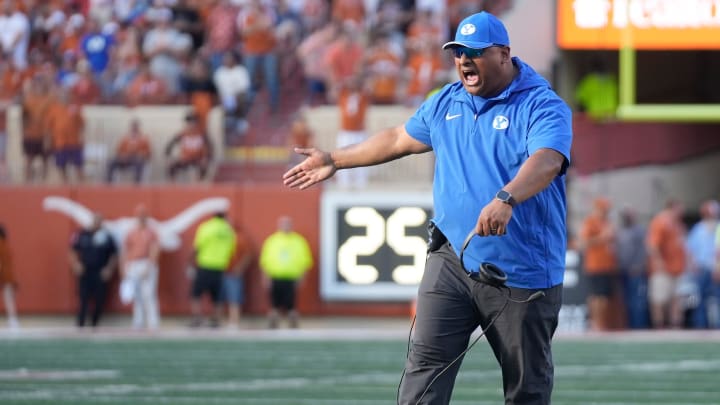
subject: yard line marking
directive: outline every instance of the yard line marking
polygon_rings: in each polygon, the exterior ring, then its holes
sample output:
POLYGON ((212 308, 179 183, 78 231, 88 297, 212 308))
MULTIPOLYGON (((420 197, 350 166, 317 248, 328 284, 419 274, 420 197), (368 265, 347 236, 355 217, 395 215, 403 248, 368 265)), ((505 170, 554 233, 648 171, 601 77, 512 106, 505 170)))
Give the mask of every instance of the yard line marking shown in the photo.
POLYGON ((620 371, 627 372, 650 373, 657 372, 661 373, 666 372, 695 371, 705 371, 720 370, 720 360, 681 360, 672 362, 652 362, 616 364, 610 364, 591 366, 562 366, 556 367, 555 376, 576 375, 581 373, 585 374, 608 373, 620 371))
MULTIPOLYGON (((318 387, 341 385, 354 385, 373 384, 392 385, 399 377, 398 372, 371 373, 310 377, 259 379, 244 381, 199 382, 186 384, 157 384, 143 385, 126 383, 52 388, 44 387, 30 392, 23 390, 4 390, 3 397, 10 399, 74 399, 83 400, 89 397, 105 397, 111 403, 113 398, 127 400, 126 395, 145 395, 157 402, 165 402, 163 394, 170 393, 174 394, 191 392, 242 393, 278 388, 287 388, 302 389, 313 386, 318 387)), ((676 373, 680 371, 709 371, 720 370, 720 360, 683 360, 675 362, 648 362, 633 364, 624 364, 589 366, 560 366, 556 368, 556 376, 573 377, 617 372, 660 373, 676 373)), ((0 380, 36 379, 76 380, 91 378, 117 378, 121 374, 115 370, 80 370, 24 371, 20 369, 0 371, 0 380)), ((558 390, 556 395, 558 403, 569 403, 570 399, 579 395, 608 399, 609 391, 567 390, 558 390)), ((477 377, 500 376, 499 370, 475 371, 469 370, 460 373, 459 379, 477 381, 477 377)), ((318 404, 330 403, 344 404, 338 400, 303 399, 295 402, 299 404, 311 403, 318 404)), ((689 395, 687 391, 673 390, 661 390, 656 396, 681 395, 689 395)), ((693 397, 702 398, 711 398, 716 394, 705 391, 696 391, 693 397)), ((472 391, 498 392, 496 387, 486 389, 477 387, 472 391)), ((629 403, 599 401, 604 405, 625 405, 629 403)), ((346 403, 361 403, 356 401, 346 403)))
POLYGON ((121 373, 117 370, 35 370, 23 368, 12 370, 0 370, 0 381, 5 380, 45 380, 54 381, 75 380, 98 379, 115 379, 120 377, 121 373))

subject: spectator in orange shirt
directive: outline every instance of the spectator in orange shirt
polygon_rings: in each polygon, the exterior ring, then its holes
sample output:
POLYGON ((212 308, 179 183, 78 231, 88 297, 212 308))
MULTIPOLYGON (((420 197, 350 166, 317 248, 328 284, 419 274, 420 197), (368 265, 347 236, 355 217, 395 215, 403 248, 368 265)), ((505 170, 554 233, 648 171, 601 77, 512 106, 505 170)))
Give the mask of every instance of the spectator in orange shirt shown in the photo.
POLYGON ((176 176, 179 171, 193 168, 197 170, 199 179, 204 179, 207 174, 212 156, 212 145, 209 137, 206 132, 199 124, 198 118, 195 113, 189 113, 185 119, 186 123, 185 128, 170 141, 166 148, 166 155, 169 159, 168 174, 170 180, 174 181, 176 176), (179 144, 177 156, 173 157, 174 147, 179 144))
POLYGON ((382 33, 376 38, 374 46, 369 51, 366 63, 366 67, 370 88, 371 99, 373 104, 394 104, 396 100, 398 88, 398 83, 401 77, 401 58, 392 50, 389 35, 382 33))
POLYGON ((147 64, 143 62, 137 75, 131 82, 129 86, 125 91, 125 95, 126 101, 129 106, 135 106, 143 104, 163 104, 170 100, 170 96, 167 87, 164 81, 154 75, 150 70, 147 64))
POLYGON ((432 9, 426 9, 418 10, 417 15, 409 25, 406 40, 406 46, 410 54, 423 48, 429 48, 435 50, 439 44, 442 44, 444 38, 442 25, 432 9))
POLYGON ((101 91, 99 86, 87 60, 85 59, 80 59, 76 65, 77 77, 71 88, 74 100, 80 105, 93 104, 99 104, 101 97, 101 91))
POLYGON ((84 164, 83 154, 85 122, 82 113, 82 107, 74 99, 71 93, 61 90, 59 98, 49 108, 47 120, 47 127, 52 140, 55 162, 59 170, 63 182, 67 183, 69 179, 67 166, 74 166, 77 180, 81 182, 84 180, 83 168, 84 164))
POLYGON ((151 149, 149 139, 140 129, 140 124, 137 119, 133 119, 130 124, 130 130, 120 141, 115 156, 109 164, 107 174, 107 182, 112 184, 115 171, 122 170, 132 169, 134 174, 134 180, 137 185, 141 182, 144 169, 149 161, 151 154, 151 149))
POLYGON ((11 329, 17 329, 19 326, 14 296, 17 288, 17 281, 13 269, 12 254, 8 242, 6 231, 4 226, 0 223, 0 288, 2 288, 3 301, 5 306, 5 310, 7 314, 8 327, 11 329))
POLYGON ((0 59, 3 65, 2 72, 0 79, 3 82, 0 84, 5 92, 9 92, 13 94, 19 94, 23 89, 23 87, 26 82, 31 76, 29 70, 19 70, 8 57, 0 54, 0 59))
POLYGON ((81 58, 81 44, 85 22, 79 13, 70 17, 64 27, 60 26, 54 29, 50 34, 49 42, 53 43, 56 42, 59 51, 62 54, 72 53, 76 58, 81 58))
POLYGON ((332 102, 336 102, 341 88, 347 80, 356 77, 362 73, 362 63, 364 56, 364 49, 358 38, 357 32, 354 29, 344 26, 338 34, 338 38, 329 46, 324 56, 324 60, 327 70, 328 99, 332 102))
POLYGON ((680 201, 670 200, 664 209, 654 216, 649 225, 646 243, 649 259, 650 273, 648 290, 650 305, 651 321, 654 328, 661 328, 670 327, 677 328, 682 325, 683 318, 682 309, 676 292, 679 278, 685 270, 686 265, 685 236, 686 231, 682 219, 684 207, 680 201))
POLYGON ((609 219, 610 203, 606 198, 598 198, 594 201, 592 211, 584 221, 579 235, 580 239, 580 247, 584 252, 584 266, 589 282, 590 288, 588 302, 591 329, 595 331, 609 330, 609 316, 610 300, 613 294, 617 265, 614 247, 615 243, 615 230, 609 219))
POLYGON ((332 16, 333 20, 343 23, 350 22, 359 29, 363 27, 365 23, 365 4, 364 0, 334 0, 332 8, 332 16))
POLYGON ((242 40, 243 58, 252 83, 250 97, 252 101, 260 85, 256 82, 258 70, 262 66, 262 75, 270 96, 269 101, 271 112, 276 113, 279 107, 280 85, 278 54, 276 54, 277 42, 275 35, 275 23, 276 15, 272 9, 263 5, 261 0, 251 0, 240 12, 238 16, 238 25, 242 40))
POLYGON ((50 84, 41 76, 35 76, 29 82, 22 96, 23 120, 23 139, 22 144, 25 163, 24 168, 24 178, 26 182, 31 182, 37 179, 43 181, 47 178, 48 162, 50 151, 51 143, 47 129, 48 112, 53 102, 53 97, 50 93, 50 84), (38 176, 34 169, 34 164, 39 158, 41 166, 38 176))
MULTIPOLYGON (((370 97, 366 89, 363 85, 363 78, 359 76, 354 78, 346 80, 345 84, 340 91, 337 104, 340 112, 340 130, 337 137, 337 148, 341 148, 361 142, 367 138, 366 123, 366 115, 368 107, 370 104, 370 97)), ((370 170, 368 167, 359 167, 348 170, 338 171, 336 174, 338 185, 342 187, 351 187, 362 188, 367 184, 370 170)))
POLYGON ((443 64, 440 56, 436 51, 436 46, 429 42, 424 42, 419 45, 418 50, 412 53, 409 59, 406 77, 410 77, 407 85, 405 101, 408 106, 417 107, 424 101, 428 94, 434 87, 439 79, 444 73, 443 64))

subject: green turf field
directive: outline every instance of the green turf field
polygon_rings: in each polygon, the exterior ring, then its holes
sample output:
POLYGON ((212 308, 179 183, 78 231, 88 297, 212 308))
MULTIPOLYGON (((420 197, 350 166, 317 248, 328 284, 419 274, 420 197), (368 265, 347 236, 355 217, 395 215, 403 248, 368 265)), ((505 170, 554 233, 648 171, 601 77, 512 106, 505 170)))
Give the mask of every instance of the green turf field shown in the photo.
MULTIPOLYGON (((393 404, 405 353, 405 342, 398 340, 358 341, 276 340, 263 342, 245 339, 163 339, 145 340, 122 338, 50 338, 46 339, 0 339, 0 404, 183 404, 312 405, 393 404)), ((667 342, 653 340, 624 343, 574 340, 558 340, 555 345, 556 379, 553 405, 600 404, 613 405, 630 404, 720 404, 720 343, 707 341, 667 342)), ((481 340, 468 355, 458 378, 452 404, 501 404, 500 376, 486 343, 481 340)))

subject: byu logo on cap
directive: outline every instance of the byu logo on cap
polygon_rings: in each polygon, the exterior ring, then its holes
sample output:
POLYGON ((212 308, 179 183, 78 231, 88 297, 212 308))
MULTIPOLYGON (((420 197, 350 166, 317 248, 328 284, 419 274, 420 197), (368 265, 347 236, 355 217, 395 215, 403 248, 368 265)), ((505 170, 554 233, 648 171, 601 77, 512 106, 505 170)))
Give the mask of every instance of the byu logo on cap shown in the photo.
POLYGON ((492 124, 494 129, 498 130, 502 130, 506 129, 509 125, 509 121, 508 118, 502 115, 497 115, 493 120, 492 124))
POLYGON ((476 30, 476 26, 470 23, 468 23, 462 26, 460 31, 462 35, 472 35, 476 30))

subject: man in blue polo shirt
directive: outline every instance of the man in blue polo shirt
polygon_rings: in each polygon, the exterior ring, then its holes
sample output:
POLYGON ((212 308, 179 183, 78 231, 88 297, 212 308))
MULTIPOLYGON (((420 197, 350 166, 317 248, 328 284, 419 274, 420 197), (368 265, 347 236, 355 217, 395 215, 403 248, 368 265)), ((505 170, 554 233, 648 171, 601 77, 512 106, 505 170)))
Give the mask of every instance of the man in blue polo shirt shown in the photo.
POLYGON ((303 189, 329 178, 339 169, 379 164, 408 155, 433 151, 436 158, 434 181, 434 211, 428 257, 418 293, 415 329, 399 392, 399 404, 449 404, 457 372, 473 331, 481 326, 502 370, 505 401, 509 404, 549 404, 553 385, 552 337, 558 323, 566 246, 566 210, 564 177, 569 161, 572 136, 570 108, 552 90, 547 81, 517 57, 511 57, 508 35, 503 23, 487 12, 471 15, 459 24, 454 40, 442 46, 452 52, 459 81, 448 85, 427 100, 404 125, 379 132, 362 143, 327 153, 313 148, 295 150, 308 158, 283 175, 286 186, 303 189))

